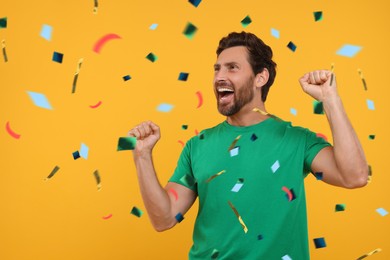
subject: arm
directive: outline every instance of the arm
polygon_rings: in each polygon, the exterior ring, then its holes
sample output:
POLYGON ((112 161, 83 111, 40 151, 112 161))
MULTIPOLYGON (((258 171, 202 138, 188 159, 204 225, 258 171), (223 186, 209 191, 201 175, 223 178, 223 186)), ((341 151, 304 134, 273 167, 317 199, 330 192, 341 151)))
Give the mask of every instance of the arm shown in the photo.
POLYGON ((148 121, 149 122, 144 122, 129 131, 128 135, 136 137, 137 141, 136 147, 133 152, 133 156, 137 173, 141 194, 149 217, 154 228, 158 231, 163 231, 172 228, 177 222, 175 216, 180 212, 183 216, 192 205, 196 198, 196 193, 190 189, 175 183, 168 183, 165 188, 162 187, 158 179, 154 168, 152 156, 152 151, 155 145, 160 138, 160 131, 158 126, 152 122, 148 121), (175 192, 169 192, 172 188, 175 192))
POLYGON ((308 94, 319 101, 323 102, 324 108, 331 130, 334 142, 334 146, 325 148, 320 151, 314 159, 311 167, 313 172, 322 172, 324 181, 330 184, 347 188, 358 188, 366 185, 368 177, 368 167, 362 147, 345 111, 341 100, 337 92, 336 81, 333 74, 330 71, 323 70, 319 71, 314 71, 306 74, 299 80, 303 90, 308 94))

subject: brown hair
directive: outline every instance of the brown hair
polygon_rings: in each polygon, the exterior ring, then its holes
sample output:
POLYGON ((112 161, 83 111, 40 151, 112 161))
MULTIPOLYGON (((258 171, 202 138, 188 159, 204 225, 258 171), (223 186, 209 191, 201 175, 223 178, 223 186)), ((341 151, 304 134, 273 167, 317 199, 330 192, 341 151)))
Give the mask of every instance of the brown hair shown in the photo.
POLYGON ((262 101, 265 102, 269 89, 273 83, 276 75, 276 63, 272 60, 273 54, 272 49, 254 34, 242 31, 241 33, 233 32, 228 35, 220 40, 219 45, 216 52, 218 57, 222 51, 228 48, 238 46, 243 46, 247 47, 249 59, 248 60, 255 75, 261 72, 266 68, 269 72, 269 78, 266 84, 262 88, 262 101))

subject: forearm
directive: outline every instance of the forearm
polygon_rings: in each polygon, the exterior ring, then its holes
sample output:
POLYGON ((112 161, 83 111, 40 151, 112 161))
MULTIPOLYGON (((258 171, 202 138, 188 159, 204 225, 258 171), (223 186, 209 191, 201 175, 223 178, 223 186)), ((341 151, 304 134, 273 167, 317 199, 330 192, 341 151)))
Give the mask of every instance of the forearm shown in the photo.
POLYGON ((151 153, 146 155, 135 155, 134 160, 137 172, 139 185, 142 197, 147 211, 152 224, 157 231, 165 230, 171 228, 175 223, 171 213, 171 204, 170 199, 165 189, 160 184, 155 171, 151 153))
POLYGON ((368 167, 362 146, 351 124, 345 111, 340 97, 337 95, 323 101, 325 112, 327 116, 332 133, 334 146, 334 152, 335 160, 343 181, 348 186, 362 186, 367 183, 368 173, 368 167))

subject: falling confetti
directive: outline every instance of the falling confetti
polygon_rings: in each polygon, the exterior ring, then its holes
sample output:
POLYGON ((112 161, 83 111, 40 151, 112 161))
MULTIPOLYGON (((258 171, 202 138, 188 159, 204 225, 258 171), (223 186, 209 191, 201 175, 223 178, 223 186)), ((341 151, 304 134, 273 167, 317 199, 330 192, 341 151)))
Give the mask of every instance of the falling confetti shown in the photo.
POLYGON ((120 36, 116 34, 110 33, 111 34, 107 34, 99 39, 95 44, 93 48, 93 51, 99 54, 100 53, 103 46, 109 41, 116 39, 121 39, 121 37, 120 36))
POLYGON ((239 146, 238 146, 236 147, 235 147, 228 152, 230 152, 230 156, 233 157, 238 155, 239 153, 239 146))
POLYGON ((74 160, 75 160, 79 158, 80 158, 80 155, 79 151, 76 151, 72 153, 74 160))
POLYGON ((183 176, 180 180, 182 183, 189 187, 190 187, 194 186, 196 182, 193 176, 188 174, 187 174, 183 176))
POLYGON ((3 17, 5 18, 0 18, 0 28, 7 28, 7 17, 3 17))
POLYGON ((227 171, 223 170, 213 175, 205 181, 207 182, 205 183, 208 183, 215 178, 226 172, 227 171))
POLYGON ((6 51, 6 49, 5 40, 2 40, 1 45, 2 45, 2 49, 3 57, 5 62, 8 62, 8 57, 6 51))
POLYGON ((242 25, 245 29, 252 21, 249 15, 245 17, 241 22, 242 25))
POLYGON ((151 30, 156 30, 156 29, 158 26, 159 25, 155 23, 153 24, 148 28, 151 30))
POLYGON ((102 101, 99 101, 98 103, 94 105, 90 105, 89 107, 93 109, 98 108, 102 103, 102 101))
POLYGON ((189 73, 184 72, 180 72, 178 79, 180 81, 187 81, 189 74, 189 73))
POLYGON ((288 189, 287 187, 283 186, 282 189, 286 194, 289 202, 290 201, 291 201, 295 199, 296 198, 294 193, 292 189, 288 189))
POLYGON ((64 56, 62 53, 56 52, 54 50, 53 54, 52 61, 59 63, 62 63, 63 59, 63 55, 64 56))
POLYGON ((173 105, 165 103, 160 104, 157 108, 157 111, 164 112, 169 112, 173 109, 173 105))
POLYGON ((134 206, 131 211, 130 213, 135 216, 139 218, 143 215, 143 211, 135 206, 134 206))
POLYGON ((376 249, 366 254, 361 256, 362 257, 357 258, 357 260, 361 260, 365 258, 374 254, 383 251, 379 248, 376 249))
POLYGON ((315 100, 313 102, 313 113, 316 114, 324 114, 324 112, 323 103, 319 101, 315 100))
POLYGON ((297 116, 297 110, 293 108, 290 108, 290 113, 295 116, 297 116))
POLYGON ((105 220, 109 219, 114 215, 110 214, 106 216, 101 217, 105 220))
POLYGON ((367 92, 367 85, 364 77, 362 73, 361 69, 358 69, 358 72, 363 84, 365 92, 366 90, 367 92))
POLYGON ((316 22, 319 21, 321 21, 323 19, 323 15, 322 11, 318 11, 313 13, 314 14, 314 18, 316 22))
POLYGON ((212 253, 211 254, 211 259, 217 259, 219 255, 219 251, 217 249, 213 249, 212 253))
POLYGON ((203 102, 203 97, 201 92, 199 91, 197 91, 196 94, 198 98, 198 103, 197 108, 200 108, 202 106, 203 102))
POLYGON ((238 141, 241 137, 241 135, 238 135, 234 140, 228 149, 228 151, 233 150, 231 149, 235 148, 236 145, 238 141))
POLYGON ((228 201, 230 207, 231 207, 239 221, 245 233, 249 232, 248 231, 248 229, 241 217, 236 209, 230 201, 228 201))
POLYGON ((182 146, 183 148, 185 145, 185 144, 182 140, 178 140, 178 144, 179 142, 182 146))
POLYGON ((133 150, 135 149, 137 140, 136 137, 132 137, 131 136, 127 137, 120 137, 118 140, 117 151, 129 150, 133 150))
POLYGON ((271 167, 272 172, 274 173, 279 169, 280 165, 278 160, 275 161, 275 162, 271 167))
POLYGON ((280 33, 277 29, 271 28, 271 35, 276 38, 279 39, 280 37, 280 33))
POLYGON ((101 184, 101 180, 100 175, 98 170, 95 170, 93 173, 97 184, 97 188, 99 192, 100 191, 102 187, 101 184))
POLYGON ((252 134, 250 139, 252 140, 250 141, 254 141, 258 139, 259 138, 255 135, 257 134, 252 133, 254 134, 252 134))
POLYGON ((154 63, 156 60, 157 62, 158 57, 154 54, 151 52, 146 56, 146 60, 147 59, 150 61, 154 63))
POLYGON ((183 125, 181 127, 183 130, 187 130, 188 129, 188 125, 183 125))
POLYGON ((362 47, 348 44, 346 44, 342 46, 336 53, 338 55, 352 58, 353 57, 362 49, 362 47))
POLYGON ((97 14, 98 10, 98 0, 94 0, 94 4, 93 13, 96 14, 97 14))
POLYGON ((287 46, 292 52, 296 52, 295 51, 297 47, 292 41, 290 41, 287 46))
POLYGON ((178 213, 175 217, 175 218, 178 222, 179 223, 184 220, 184 218, 182 214, 180 213, 178 213))
POLYGON ((335 207, 335 212, 345 211, 346 207, 346 204, 336 204, 335 207))
POLYGON ((52 108, 49 102, 44 94, 28 91, 27 92, 28 94, 32 100, 35 105, 42 108, 48 109, 52 109, 52 108))
POLYGON ((234 192, 239 192, 243 185, 244 185, 243 181, 244 181, 241 177, 233 187, 231 191, 234 192))
POLYGON ((374 140, 375 139, 375 135, 369 135, 369 140, 374 140))
POLYGON ((198 7, 202 0, 190 0, 187 2, 190 2, 194 7, 198 7))
POLYGON ((188 22, 183 32, 183 33, 188 39, 192 40, 195 35, 195 34, 197 31, 198 30, 196 26, 189 22, 188 22))
POLYGON ((323 237, 321 238, 315 238, 313 239, 316 249, 320 248, 324 248, 326 247, 326 243, 324 238, 323 237))
POLYGON ((288 255, 284 255, 284 257, 283 255, 281 259, 284 260, 294 260, 288 255))
POLYGON ((334 75, 332 72, 330 82, 330 86, 332 86, 333 85, 334 75))
POLYGON ((79 59, 77 66, 76 72, 75 73, 73 82, 72 87, 72 94, 75 93, 76 89, 77 82, 79 73, 83 62, 83 58, 79 59))
POLYGON ((381 216, 385 216, 389 213, 383 208, 380 208, 376 209, 377 213, 381 215, 381 216))
POLYGON ((375 110, 374 102, 371 100, 367 99, 366 103, 367 102, 368 109, 371 110, 375 110))
POLYGON ((59 166, 55 166, 53 170, 51 172, 44 180, 46 181, 50 179, 57 173, 60 168, 59 166))
POLYGON ((19 134, 18 134, 11 129, 9 121, 6 124, 6 130, 8 134, 12 137, 16 139, 18 139, 22 136, 19 134))
POLYGON ((321 172, 317 172, 312 174, 316 177, 317 180, 322 180, 323 178, 323 173, 321 172))
POLYGON ((257 112, 263 115, 266 115, 278 121, 281 121, 281 119, 280 119, 274 115, 262 110, 258 108, 255 108, 251 111, 257 112))
POLYGON ((89 147, 83 143, 81 143, 81 146, 79 152, 81 157, 85 159, 88 159, 89 147))
POLYGON ((172 193, 175 198, 175 202, 176 201, 178 200, 178 193, 172 188, 171 188, 167 191, 171 193, 172 193))
POLYGON ((131 76, 129 75, 125 75, 124 77, 123 75, 123 80, 126 81, 130 80, 131 78, 131 76))
POLYGON ((326 137, 327 136, 321 133, 317 133, 316 136, 322 138, 326 141, 329 139, 326 137))
POLYGON ((52 26, 46 24, 45 23, 42 27, 40 34, 40 36, 48 41, 51 41, 52 37, 52 26))

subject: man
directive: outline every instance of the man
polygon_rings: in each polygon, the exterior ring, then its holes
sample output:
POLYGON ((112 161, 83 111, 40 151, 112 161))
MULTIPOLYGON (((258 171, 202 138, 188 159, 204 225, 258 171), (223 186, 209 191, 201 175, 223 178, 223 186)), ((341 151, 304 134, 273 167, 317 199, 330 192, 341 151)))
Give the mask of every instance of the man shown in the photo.
POLYGON ((308 129, 296 127, 266 112, 265 101, 276 74, 276 65, 272 60, 272 49, 253 34, 242 32, 230 34, 221 40, 217 52, 217 60, 214 66, 214 90, 217 100, 218 111, 226 117, 225 121, 212 128, 207 129, 189 140, 183 150, 174 173, 164 188, 160 185, 153 166, 152 151, 160 136, 159 127, 150 121, 144 122, 129 131, 129 135, 137 138, 137 144, 133 154, 141 192, 151 223, 158 232, 169 229, 179 222, 198 196, 199 200, 199 210, 194 228, 193 245, 189 254, 189 259, 264 259, 268 260, 285 258, 300 259, 310 259, 309 254, 304 179, 309 172, 321 175, 324 182, 337 186, 348 188, 356 188, 366 185, 368 176, 368 167, 363 150, 353 128, 348 119, 337 91, 335 77, 330 71, 322 70, 306 73, 299 81, 304 92, 323 103, 332 133, 334 142, 333 147, 308 129))

